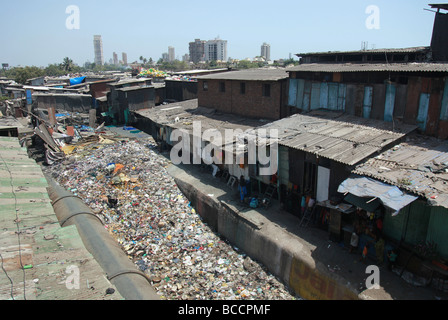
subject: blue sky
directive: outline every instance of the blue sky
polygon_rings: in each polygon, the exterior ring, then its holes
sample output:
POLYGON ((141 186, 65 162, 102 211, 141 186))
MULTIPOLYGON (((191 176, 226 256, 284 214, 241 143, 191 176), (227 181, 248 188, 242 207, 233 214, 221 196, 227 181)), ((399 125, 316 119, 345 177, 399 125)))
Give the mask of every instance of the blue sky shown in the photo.
POLYGON ((59 63, 67 56, 80 65, 87 61, 93 62, 93 35, 102 34, 105 60, 111 59, 114 51, 121 57, 121 52, 127 52, 129 62, 138 60, 141 55, 156 60, 173 45, 176 57, 180 59, 188 50, 188 43, 197 38, 208 40, 218 37, 228 41, 228 56, 237 59, 251 58, 260 54, 260 47, 263 42, 271 44, 271 59, 288 58, 290 54, 305 52, 342 50, 359 50, 363 41, 368 42, 369 48, 397 48, 430 45, 434 17, 434 13, 424 10, 431 1, 411 0, 338 0, 279 0, 275 1, 259 0, 230 0, 219 2, 200 0, 139 1, 133 0, 89 0, 27 0, 5 1, 0 2, 0 28, 2 35, 0 54, 0 63, 8 63, 12 66, 23 65, 46 66, 51 63, 59 63), (80 28, 73 30, 66 29, 66 8, 70 5, 76 5, 80 11, 80 28), (365 10, 371 4, 379 9, 379 29, 368 29, 365 23, 369 16, 365 10))

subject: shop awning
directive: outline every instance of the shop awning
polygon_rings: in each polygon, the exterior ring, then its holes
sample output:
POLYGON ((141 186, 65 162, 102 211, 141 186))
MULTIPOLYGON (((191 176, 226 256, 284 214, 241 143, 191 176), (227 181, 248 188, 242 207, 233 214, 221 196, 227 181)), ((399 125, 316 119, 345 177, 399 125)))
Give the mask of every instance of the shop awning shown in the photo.
POLYGON ((367 211, 368 212, 373 212, 379 207, 382 205, 381 201, 376 198, 365 198, 359 197, 354 195, 350 193, 349 193, 344 197, 344 201, 345 201, 355 206, 363 209, 367 211))
POLYGON ((345 194, 349 193, 358 197, 365 198, 370 198, 365 202, 380 200, 384 206, 394 211, 393 215, 398 214, 401 209, 414 201, 418 199, 418 197, 410 195, 401 191, 398 187, 392 186, 370 178, 358 176, 352 176, 341 183, 338 189, 338 192, 345 194))

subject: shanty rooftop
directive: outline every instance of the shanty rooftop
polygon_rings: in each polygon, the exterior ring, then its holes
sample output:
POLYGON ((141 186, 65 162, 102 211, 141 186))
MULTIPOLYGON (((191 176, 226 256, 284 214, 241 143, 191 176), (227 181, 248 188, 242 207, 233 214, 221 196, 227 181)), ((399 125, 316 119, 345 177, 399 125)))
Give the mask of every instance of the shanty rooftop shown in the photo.
POLYGON ((381 151, 389 145, 401 139, 409 133, 415 130, 416 126, 386 122, 377 120, 365 119, 341 113, 317 110, 307 114, 298 114, 273 122, 262 127, 264 129, 278 129, 279 144, 288 147, 310 153, 348 165, 354 165, 374 154, 381 151))
POLYGON ((202 107, 198 107, 198 99, 193 99, 166 105, 162 105, 149 109, 144 109, 134 112, 140 115, 150 119, 159 124, 162 124, 173 128, 189 130, 192 129, 192 121, 201 121, 202 130, 206 130, 211 128, 220 129, 235 129, 239 128, 244 130, 263 125, 265 122, 254 119, 243 118, 237 115, 220 113, 213 109, 202 107))
POLYGON ((218 69, 205 69, 197 70, 199 69, 191 70, 187 70, 178 72, 174 72, 171 74, 176 75, 195 75, 206 74, 215 73, 226 72, 229 70, 226 68, 222 68, 218 69))
POLYGON ((325 55, 329 55, 342 54, 347 55, 356 54, 354 55, 363 54, 373 54, 396 53, 416 53, 428 51, 430 47, 422 46, 417 47, 401 48, 384 48, 364 50, 341 51, 314 52, 304 53, 299 53, 295 55, 299 57, 314 56, 318 55, 322 56, 325 55))
POLYGON ((286 73, 285 69, 281 68, 258 68, 256 69, 251 69, 235 71, 225 72, 221 73, 202 76, 197 77, 198 80, 208 80, 206 79, 215 80, 226 80, 249 81, 277 81, 288 78, 288 74, 286 73))
MULTIPOLYGON (((219 113, 213 109, 198 107, 196 99, 135 112, 141 116, 146 117, 159 124, 165 125, 174 129, 182 129, 192 132, 194 121, 200 121, 202 132, 209 129, 225 132, 224 129, 238 129, 251 135, 258 135, 262 134, 255 130, 257 128, 268 129, 268 134, 272 128, 277 130, 280 145, 297 149, 349 165, 354 165, 374 154, 380 152, 386 147, 399 141, 409 133, 415 130, 417 126, 386 122, 377 120, 360 118, 336 112, 320 111, 314 111, 305 115, 298 114, 270 123, 254 119, 244 118, 235 115, 219 113)), ((224 141, 224 144, 234 143, 242 139, 237 138, 231 141, 224 141)))
POLYGON ((448 142, 429 137, 413 134, 406 138, 403 142, 356 167, 353 172, 357 174, 374 178, 408 191, 425 198, 433 205, 438 206, 442 206, 448 208, 448 142))
POLYGON ((133 78, 124 78, 114 83, 111 83, 108 85, 113 86, 119 86, 131 84, 140 84, 150 80, 152 79, 145 78, 141 78, 137 79, 133 78))
POLYGON ((286 72, 327 72, 331 73, 336 72, 437 72, 448 73, 448 63, 436 63, 415 62, 411 63, 340 63, 317 63, 303 64, 288 68, 287 68, 286 72))
POLYGON ((193 99, 181 102, 158 106, 154 108, 135 111, 136 114, 149 119, 160 125, 164 125, 173 129, 181 129, 193 134, 193 126, 194 122, 200 123, 201 130, 201 134, 207 130, 215 130, 220 132, 223 140, 223 145, 232 145, 239 139, 236 137, 226 137, 225 132, 226 129, 240 130, 243 132, 263 125, 267 122, 257 119, 243 118, 237 115, 221 113, 213 109, 202 107, 198 107, 198 99, 193 99))

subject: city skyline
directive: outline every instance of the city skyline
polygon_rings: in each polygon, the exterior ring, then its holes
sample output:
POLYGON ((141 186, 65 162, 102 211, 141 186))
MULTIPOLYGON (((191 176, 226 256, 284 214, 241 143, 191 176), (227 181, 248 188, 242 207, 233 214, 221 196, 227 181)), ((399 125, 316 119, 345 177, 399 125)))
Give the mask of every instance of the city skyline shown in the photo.
POLYGON ((94 61, 92 36, 102 35, 104 60, 108 62, 115 52, 128 52, 128 62, 139 61, 140 56, 157 61, 170 45, 175 48, 177 60, 189 52, 189 43, 197 39, 211 40, 217 37, 228 40, 227 57, 235 59, 253 58, 260 55, 260 46, 265 42, 271 45, 271 60, 286 59, 300 52, 360 50, 362 43, 368 43, 368 48, 398 48, 420 46, 429 46, 435 14, 422 9, 430 9, 427 1, 417 0, 405 4, 383 0, 375 1, 374 7, 378 12, 377 27, 369 28, 368 23, 375 12, 369 12, 372 2, 363 0, 348 0, 336 3, 320 0, 310 3, 293 0, 282 0, 275 5, 278 10, 270 10, 271 3, 264 0, 257 1, 257 7, 250 0, 244 3, 229 0, 229 5, 239 8, 230 14, 220 14, 218 8, 209 5, 203 0, 198 0, 191 4, 176 0, 169 3, 147 1, 141 2, 132 0, 127 4, 113 0, 106 3, 101 1, 89 2, 85 0, 53 2, 49 0, 36 1, 23 0, 3 3, 0 15, 0 24, 8 33, 4 39, 0 59, 11 66, 24 65, 46 66, 52 63, 59 63, 67 56, 79 65, 94 61), (153 33, 153 19, 147 16, 144 12, 157 12, 162 20, 166 11, 166 17, 163 29, 153 33), (30 54, 29 48, 39 48, 30 54), (15 10, 19 2, 21 10, 15 10), (135 16, 135 11, 143 14, 135 16), (70 11, 73 6, 78 10, 70 11), (16 24, 18 18, 22 23, 16 24))

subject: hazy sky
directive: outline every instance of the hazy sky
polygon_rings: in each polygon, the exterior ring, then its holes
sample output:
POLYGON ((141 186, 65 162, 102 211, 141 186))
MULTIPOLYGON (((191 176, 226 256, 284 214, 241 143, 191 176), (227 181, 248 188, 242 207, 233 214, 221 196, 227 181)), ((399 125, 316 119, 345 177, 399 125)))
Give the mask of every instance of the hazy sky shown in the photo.
POLYGON ((2 33, 0 51, 0 63, 8 63, 12 66, 23 65, 46 66, 51 63, 59 63, 67 56, 80 65, 87 61, 94 62, 93 35, 102 35, 105 61, 109 61, 114 52, 128 54, 128 62, 138 60, 140 56, 157 60, 173 45, 177 59, 188 53, 188 43, 195 39, 210 40, 219 37, 228 41, 228 56, 237 59, 251 58, 260 55, 260 48, 263 42, 271 44, 271 59, 289 58, 289 54, 318 51, 359 50, 363 41, 377 48, 398 48, 430 45, 434 17, 434 13, 424 10, 431 1, 413 0, 311 0, 279 0, 275 1, 259 0, 229 0, 225 1, 185 0, 154 1, 117 0, 21 0, 11 1, 1 0, 0 5, 0 29, 2 33), (69 4, 79 7, 79 29, 68 29, 65 22, 70 15, 65 12, 69 4), (379 20, 368 20, 374 12, 365 10, 372 4, 379 10, 379 20), (380 29, 367 29, 366 20, 371 22, 380 29))

